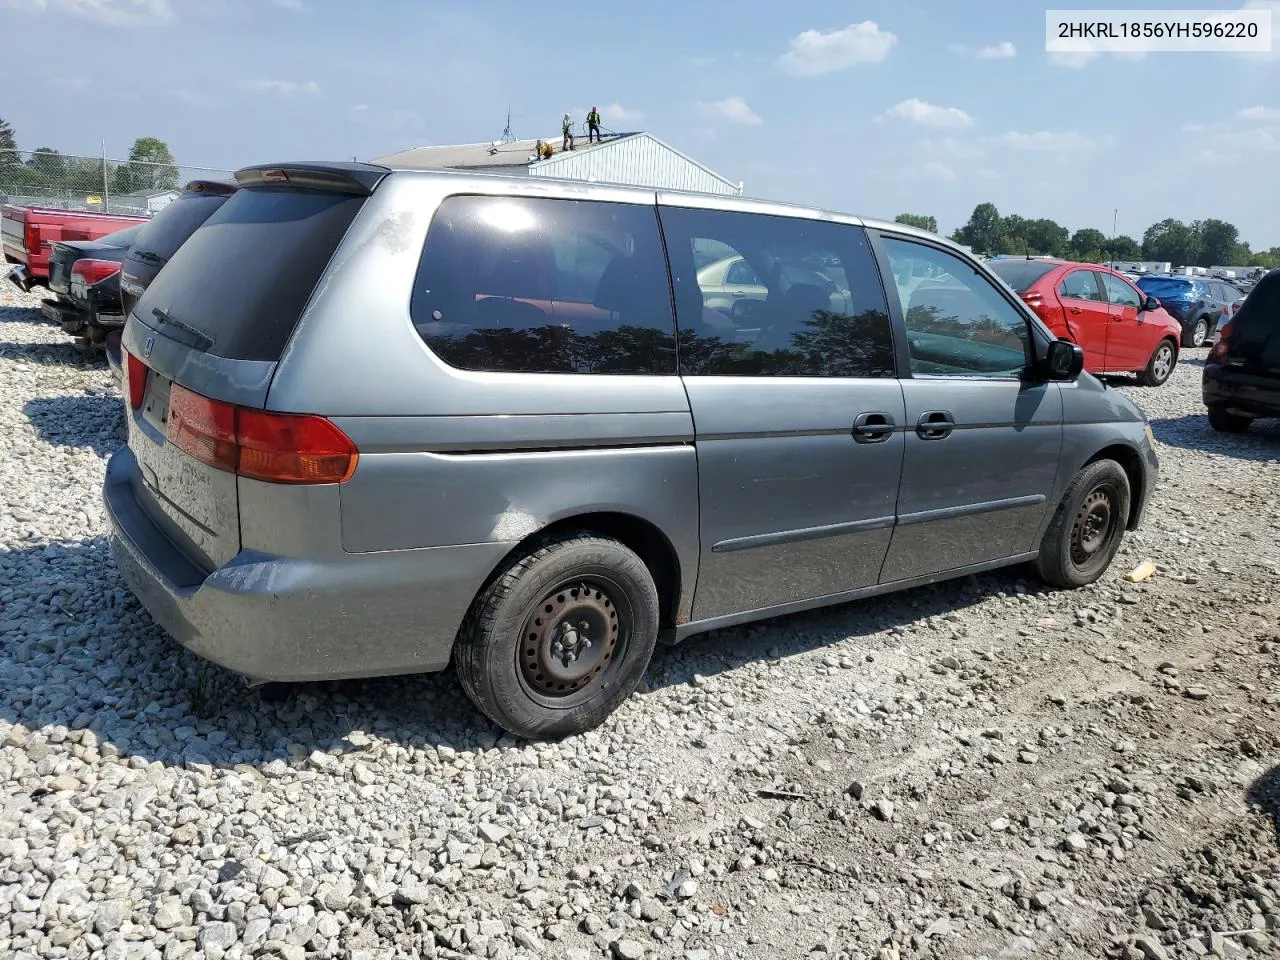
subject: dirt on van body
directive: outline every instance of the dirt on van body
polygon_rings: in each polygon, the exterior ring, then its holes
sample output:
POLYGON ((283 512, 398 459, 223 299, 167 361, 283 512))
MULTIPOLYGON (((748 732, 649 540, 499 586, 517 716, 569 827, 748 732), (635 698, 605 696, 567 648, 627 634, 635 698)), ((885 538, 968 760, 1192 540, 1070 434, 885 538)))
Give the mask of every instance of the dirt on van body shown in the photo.
POLYGON ((122 439, 121 401, 100 359, 86 356, 39 316, 37 298, 2 287, 0 312, 0 955, 19 958, 458 957, 908 958, 1280 956, 1280 424, 1260 423, 1242 437, 1213 434, 1198 399, 1203 350, 1189 350, 1164 388, 1116 384, 1149 412, 1164 469, 1150 515, 1097 586, 1053 593, 1018 569, 704 636, 657 654, 642 691, 600 730, 556 744, 519 743, 485 723, 448 675, 308 686, 271 703, 172 645, 125 590, 111 561, 99 492, 106 458, 122 439), (1147 559, 1159 567, 1141 583, 1122 578, 1147 559))

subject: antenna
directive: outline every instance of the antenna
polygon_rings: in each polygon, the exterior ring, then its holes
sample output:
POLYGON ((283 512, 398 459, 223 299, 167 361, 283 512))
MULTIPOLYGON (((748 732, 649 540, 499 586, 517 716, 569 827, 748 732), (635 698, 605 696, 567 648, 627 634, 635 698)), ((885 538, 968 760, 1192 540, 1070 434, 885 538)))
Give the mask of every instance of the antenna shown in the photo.
POLYGON ((501 140, 504 143, 510 143, 515 142, 516 138, 512 132, 511 123, 511 110, 509 105, 508 107, 506 123, 501 140))

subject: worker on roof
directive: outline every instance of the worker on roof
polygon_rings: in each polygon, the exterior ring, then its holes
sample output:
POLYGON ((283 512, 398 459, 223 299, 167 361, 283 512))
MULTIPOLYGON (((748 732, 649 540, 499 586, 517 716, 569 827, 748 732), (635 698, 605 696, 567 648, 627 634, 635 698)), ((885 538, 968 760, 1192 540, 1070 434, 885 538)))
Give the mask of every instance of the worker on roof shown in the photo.
POLYGON ((551 157, 554 152, 550 143, 538 139, 536 147, 536 152, 539 159, 546 159, 551 157))
POLYGON ((594 105, 586 118, 589 131, 589 143, 595 140, 602 141, 601 130, 601 118, 599 113, 594 105))
POLYGON ((573 139, 573 123, 570 114, 566 113, 563 117, 562 122, 562 130, 563 136, 562 149, 569 150, 574 150, 573 139))

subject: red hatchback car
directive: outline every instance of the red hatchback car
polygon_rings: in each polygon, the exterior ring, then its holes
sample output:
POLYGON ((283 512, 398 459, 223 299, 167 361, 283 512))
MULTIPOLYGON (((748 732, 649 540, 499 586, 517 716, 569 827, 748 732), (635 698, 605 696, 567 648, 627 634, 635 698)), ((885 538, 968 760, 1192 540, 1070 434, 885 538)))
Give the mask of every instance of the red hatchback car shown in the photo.
POLYGON ((1009 259, 988 260, 987 266, 1013 288, 1058 338, 1075 342, 1084 349, 1086 370, 1095 374, 1137 373, 1141 384, 1159 386, 1169 378, 1177 363, 1181 331, 1179 323, 1160 306, 1159 301, 1145 294, 1120 273, 1100 265, 1049 259, 1009 259))

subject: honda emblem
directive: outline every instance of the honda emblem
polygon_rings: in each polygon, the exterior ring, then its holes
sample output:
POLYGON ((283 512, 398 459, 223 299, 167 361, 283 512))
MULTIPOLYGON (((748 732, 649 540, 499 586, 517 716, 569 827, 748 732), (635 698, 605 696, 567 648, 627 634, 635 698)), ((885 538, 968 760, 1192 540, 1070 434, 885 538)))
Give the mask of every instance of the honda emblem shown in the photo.
POLYGON ((143 359, 149 358, 153 349, 155 341, 153 336, 148 336, 144 343, 142 355, 143 359))

